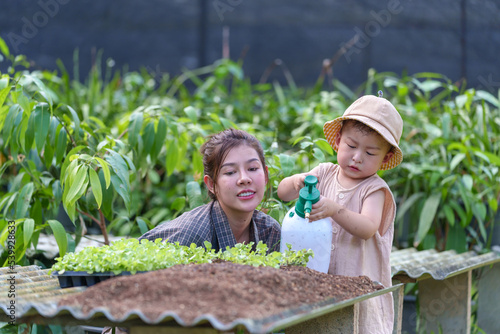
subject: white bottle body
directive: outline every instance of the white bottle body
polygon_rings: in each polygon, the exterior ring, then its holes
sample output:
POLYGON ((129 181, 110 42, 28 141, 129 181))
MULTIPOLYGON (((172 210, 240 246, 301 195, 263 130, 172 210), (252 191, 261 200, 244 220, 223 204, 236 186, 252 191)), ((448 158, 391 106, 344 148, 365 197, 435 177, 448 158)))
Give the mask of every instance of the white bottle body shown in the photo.
POLYGON ((291 244, 293 250, 298 251, 304 249, 311 249, 314 253, 314 257, 310 258, 307 267, 317 271, 327 273, 329 268, 331 254, 332 234, 332 224, 330 219, 326 218, 316 221, 310 222, 296 214, 294 206, 286 215, 282 223, 280 250, 283 253, 287 248, 286 243, 291 244))

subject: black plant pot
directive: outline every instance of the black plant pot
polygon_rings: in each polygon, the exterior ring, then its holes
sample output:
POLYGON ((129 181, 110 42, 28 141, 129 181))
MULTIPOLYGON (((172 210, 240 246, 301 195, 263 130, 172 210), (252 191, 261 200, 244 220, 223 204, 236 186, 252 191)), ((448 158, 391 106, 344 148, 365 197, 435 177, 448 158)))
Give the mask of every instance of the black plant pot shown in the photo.
MULTIPOLYGON (((66 288, 82 286, 91 286, 103 281, 114 277, 131 275, 131 273, 127 271, 116 275, 112 272, 108 272, 90 273, 79 271, 66 271, 60 275, 56 272, 51 274, 58 277, 60 288, 66 288)), ((142 272, 136 272, 139 273, 144 273, 142 272)))

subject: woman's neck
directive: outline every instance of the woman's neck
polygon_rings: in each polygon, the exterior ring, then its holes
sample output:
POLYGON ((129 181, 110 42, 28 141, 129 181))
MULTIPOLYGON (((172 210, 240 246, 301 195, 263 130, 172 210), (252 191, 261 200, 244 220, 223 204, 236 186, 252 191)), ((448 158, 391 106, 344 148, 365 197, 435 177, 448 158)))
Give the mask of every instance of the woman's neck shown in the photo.
POLYGON ((244 243, 242 242, 248 243, 250 240, 250 225, 252 218, 253 214, 246 214, 248 213, 242 214, 226 213, 227 218, 232 231, 237 243, 244 243))
POLYGON ((243 230, 239 233, 233 230, 233 233, 235 237, 236 241, 236 243, 243 243, 248 244, 250 241, 250 230, 249 225, 247 228, 243 230))

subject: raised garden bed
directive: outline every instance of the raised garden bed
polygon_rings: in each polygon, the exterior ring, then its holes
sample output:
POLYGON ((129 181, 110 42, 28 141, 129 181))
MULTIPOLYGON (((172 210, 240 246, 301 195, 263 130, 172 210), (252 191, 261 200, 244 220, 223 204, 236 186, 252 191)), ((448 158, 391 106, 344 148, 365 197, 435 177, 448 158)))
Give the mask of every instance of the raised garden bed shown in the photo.
POLYGON ((305 267, 309 257, 314 254, 309 250, 267 253, 267 245, 260 243, 255 246, 239 244, 223 251, 214 252, 208 243, 205 248, 193 246, 189 247, 161 242, 123 240, 106 247, 85 249, 77 254, 67 254, 54 265, 53 269, 60 279, 73 280, 69 284, 88 285, 87 290, 60 300, 58 306, 69 306, 88 316, 105 309, 109 316, 119 322, 132 313, 140 314, 140 317, 154 323, 172 315, 186 325, 195 324, 200 317, 213 316, 220 322, 228 324, 237 319, 261 319, 282 313, 301 306, 310 307, 316 303, 326 301, 335 303, 371 293, 384 288, 365 276, 351 277, 325 274, 305 267), (141 271, 140 275, 130 275, 141 271))
POLYGON ((338 302, 373 292, 383 288, 380 284, 373 282, 367 276, 351 277, 325 274, 302 266, 287 266, 280 269, 269 267, 257 267, 226 262, 213 263, 177 265, 170 268, 141 274, 114 278, 93 286, 80 293, 60 300, 59 306, 71 306, 81 308, 82 313, 89 313, 98 308, 106 308, 115 319, 121 319, 131 312, 139 312, 152 322, 162 318, 162 314, 174 313, 187 324, 195 323, 200 316, 210 314, 223 323, 229 323, 239 318, 260 319, 303 305, 309 305, 328 299, 332 299, 338 302))

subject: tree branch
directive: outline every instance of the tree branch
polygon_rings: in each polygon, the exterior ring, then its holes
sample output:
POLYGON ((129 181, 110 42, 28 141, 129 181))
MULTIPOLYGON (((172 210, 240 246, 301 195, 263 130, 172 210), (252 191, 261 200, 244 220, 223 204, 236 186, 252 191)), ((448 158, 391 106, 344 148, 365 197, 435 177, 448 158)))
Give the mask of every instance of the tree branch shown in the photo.
POLYGON ((79 209, 77 209, 78 212, 86 216, 96 223, 100 227, 102 234, 104 238, 104 243, 105 245, 109 245, 109 240, 105 223, 105 218, 101 210, 99 208, 99 219, 98 219, 90 214, 79 209))

